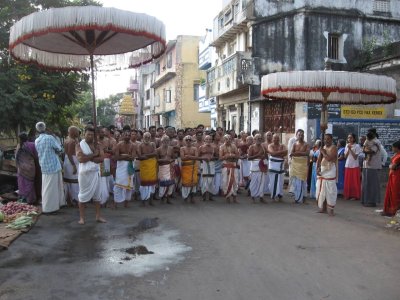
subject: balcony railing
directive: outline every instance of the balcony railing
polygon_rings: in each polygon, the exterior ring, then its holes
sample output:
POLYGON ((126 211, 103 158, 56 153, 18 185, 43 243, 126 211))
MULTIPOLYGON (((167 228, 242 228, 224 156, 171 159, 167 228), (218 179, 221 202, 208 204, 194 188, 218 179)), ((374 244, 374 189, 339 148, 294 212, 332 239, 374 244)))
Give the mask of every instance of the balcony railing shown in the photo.
POLYGON ((211 45, 215 47, 219 47, 228 41, 232 40, 236 35, 238 33, 247 30, 247 24, 253 17, 253 13, 254 7, 253 1, 249 1, 243 8, 238 5, 232 5, 233 0, 214 20, 214 39, 211 45), (233 15, 231 19, 226 20, 226 12, 230 10, 233 15))
POLYGON ((241 74, 245 74, 246 69, 246 65, 243 64, 242 61, 251 59, 251 52, 238 52, 224 60, 221 65, 216 66, 212 68, 207 71, 207 86, 208 96, 211 97, 221 95, 240 88, 244 85, 244 81, 241 74))

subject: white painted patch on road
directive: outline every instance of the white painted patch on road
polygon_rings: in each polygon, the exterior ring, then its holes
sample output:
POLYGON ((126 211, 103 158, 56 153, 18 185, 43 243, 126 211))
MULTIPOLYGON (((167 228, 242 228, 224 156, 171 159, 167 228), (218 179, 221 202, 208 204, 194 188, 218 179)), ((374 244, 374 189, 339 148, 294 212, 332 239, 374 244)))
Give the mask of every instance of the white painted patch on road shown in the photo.
POLYGON ((184 258, 185 253, 192 250, 192 248, 179 241, 179 231, 166 229, 161 226, 140 234, 135 241, 127 237, 116 240, 111 239, 106 241, 103 247, 104 251, 102 254, 102 263, 106 269, 114 275, 118 275, 131 274, 135 276, 140 277, 150 272, 161 270, 169 270, 169 265, 175 264, 181 262, 184 258), (132 255, 125 252, 126 249, 141 245, 145 246, 150 251, 155 254, 139 255, 132 255))

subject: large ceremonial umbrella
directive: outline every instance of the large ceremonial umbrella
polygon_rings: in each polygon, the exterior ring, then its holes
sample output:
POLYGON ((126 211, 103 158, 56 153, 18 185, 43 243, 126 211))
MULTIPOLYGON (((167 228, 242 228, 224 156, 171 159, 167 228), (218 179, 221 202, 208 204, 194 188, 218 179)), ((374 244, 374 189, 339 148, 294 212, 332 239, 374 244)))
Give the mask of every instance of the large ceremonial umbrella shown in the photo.
POLYGON ((86 6, 84 7, 71 7, 55 8, 33 13, 21 19, 11 27, 9 46, 11 55, 17 60, 24 63, 33 63, 47 69, 62 70, 91 70, 93 107, 93 120, 96 125, 96 102, 94 86, 94 73, 95 63, 110 66, 115 68, 134 67, 138 66, 162 55, 165 50, 165 29, 164 24, 155 18, 148 15, 125 11, 113 8, 106 8, 94 6, 86 6))
POLYGON ((392 103, 396 101, 396 81, 390 77, 366 73, 362 73, 341 71, 324 70, 322 71, 299 71, 272 73, 262 77, 261 94, 269 100, 296 101, 301 102, 322 103, 320 127, 323 135, 327 128, 328 118, 327 104, 349 104, 353 105, 384 104, 392 103))

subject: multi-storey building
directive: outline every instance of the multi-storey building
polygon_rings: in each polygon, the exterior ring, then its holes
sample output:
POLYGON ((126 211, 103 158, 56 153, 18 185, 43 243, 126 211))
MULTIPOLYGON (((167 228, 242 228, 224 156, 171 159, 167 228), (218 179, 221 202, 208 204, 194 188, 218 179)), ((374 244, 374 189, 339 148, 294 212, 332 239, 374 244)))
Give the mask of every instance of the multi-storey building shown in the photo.
MULTIPOLYGON (((214 20, 214 38, 211 44, 216 49, 217 57, 213 66, 207 70, 207 94, 209 98, 216 97, 217 101, 218 123, 227 129, 244 130, 260 129, 265 131, 270 130, 292 135, 297 128, 318 127, 319 107, 315 104, 279 102, 270 101, 260 97, 260 77, 273 72, 299 70, 322 70, 327 61, 331 64, 333 70, 355 71, 365 71, 366 58, 373 47, 400 40, 400 0, 355 0, 351 1, 345 0, 332 1, 318 0, 223 0, 223 9, 214 20)), ((341 105, 331 105, 329 118, 342 119, 341 105)), ((384 119, 394 117, 394 106, 385 107, 384 119)))
MULTIPOLYGON (((212 39, 211 29, 206 29, 206 33, 204 37, 201 38, 199 45, 199 69, 206 71, 212 67, 217 57, 214 47, 210 46, 212 39)), ((206 78, 202 78, 200 83, 199 102, 199 112, 203 112, 210 113, 210 123, 212 129, 217 127, 216 97, 214 96, 209 97, 207 93, 206 78)))
MULTIPOLYGON (((372 44, 381 44, 400 39, 400 0, 351 1, 295 0, 278 1, 266 0, 254 0, 254 15, 256 22, 252 25, 253 41, 253 58, 257 69, 257 73, 261 76, 272 72, 296 70, 323 70, 325 62, 331 62, 333 70, 360 70, 364 63, 364 57, 372 44)), ((309 126, 315 126, 315 120, 318 120, 318 106, 301 103, 282 103, 270 101, 262 101, 260 107, 260 127, 266 130, 280 130, 287 133, 294 133, 296 128, 305 128, 309 126)), ((330 118, 341 119, 341 106, 331 106, 330 118)), ((385 115, 390 116, 393 109, 390 105, 385 115)))
POLYGON ((166 52, 159 58, 153 62, 154 70, 145 74, 142 72, 142 80, 141 84, 143 88, 142 95, 144 99, 144 122, 143 127, 147 127, 151 125, 162 126, 173 126, 179 128, 194 127, 201 123, 210 127, 210 113, 199 113, 197 108, 198 104, 201 82, 205 77, 205 71, 199 70, 198 63, 198 44, 201 37, 195 36, 178 36, 177 39, 168 42, 166 52))
POLYGON ((207 95, 208 99, 216 99, 217 105, 217 109, 218 125, 226 129, 233 129, 237 132, 244 130, 250 130, 249 103, 249 85, 241 72, 246 71, 251 65, 251 23, 253 10, 251 5, 251 1, 239 0, 233 0, 231 1, 223 1, 223 9, 214 20, 213 27, 213 40, 211 44, 215 49, 217 55, 216 59, 212 63, 212 67, 207 70, 207 95))

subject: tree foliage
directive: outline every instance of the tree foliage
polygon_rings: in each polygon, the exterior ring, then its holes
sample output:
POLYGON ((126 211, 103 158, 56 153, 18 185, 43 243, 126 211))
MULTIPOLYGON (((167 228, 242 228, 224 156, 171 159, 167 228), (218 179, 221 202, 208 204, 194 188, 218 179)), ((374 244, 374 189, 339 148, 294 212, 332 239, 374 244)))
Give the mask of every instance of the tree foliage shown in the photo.
POLYGON ((17 132, 17 128, 26 129, 32 128, 37 121, 43 120, 50 126, 65 132, 68 122, 74 118, 69 107, 75 102, 79 102, 80 95, 89 89, 87 74, 78 72, 53 72, 40 69, 33 65, 24 65, 16 62, 9 57, 8 49, 9 31, 11 26, 22 17, 39 10, 54 7, 61 7, 75 5, 100 5, 97 1, 87 0, 0 0, 0 117, 0 131, 11 132, 17 132))

